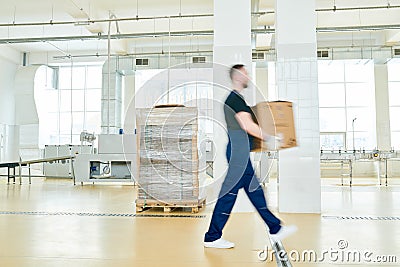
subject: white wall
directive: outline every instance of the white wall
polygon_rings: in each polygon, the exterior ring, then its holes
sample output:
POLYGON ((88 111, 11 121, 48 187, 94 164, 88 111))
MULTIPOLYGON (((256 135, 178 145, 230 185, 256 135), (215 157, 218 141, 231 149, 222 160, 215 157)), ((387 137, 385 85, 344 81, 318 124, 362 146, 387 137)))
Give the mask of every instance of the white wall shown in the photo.
POLYGON ((20 66, 17 70, 14 83, 15 105, 15 123, 19 128, 19 155, 22 160, 35 159, 40 158, 39 141, 39 119, 34 94, 36 73, 39 67, 40 66, 20 66))
MULTIPOLYGON (((17 66, 15 62, 11 59, 5 58, 3 54, 0 52, 0 123, 10 125, 14 124, 15 120, 14 105, 14 80, 16 72, 17 66)), ((0 51, 1 51, 3 47, 0 46, 0 51)))
POLYGON ((4 161, 13 160, 18 155, 17 150, 18 140, 15 134, 19 131, 15 125, 15 104, 14 85, 14 81, 18 63, 20 59, 20 53, 15 50, 3 45, 0 45, 0 126, 0 133, 3 137, 3 147, 0 152, 0 161, 4 161))

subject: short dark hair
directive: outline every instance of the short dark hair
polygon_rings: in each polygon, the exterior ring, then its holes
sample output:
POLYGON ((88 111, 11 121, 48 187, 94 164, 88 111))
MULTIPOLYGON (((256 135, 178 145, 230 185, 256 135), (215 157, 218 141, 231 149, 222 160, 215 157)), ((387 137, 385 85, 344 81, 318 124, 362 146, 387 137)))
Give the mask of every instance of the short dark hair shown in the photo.
POLYGON ((238 70, 244 67, 244 65, 242 64, 237 64, 233 65, 230 69, 229 74, 232 81, 233 75, 237 70, 238 70))

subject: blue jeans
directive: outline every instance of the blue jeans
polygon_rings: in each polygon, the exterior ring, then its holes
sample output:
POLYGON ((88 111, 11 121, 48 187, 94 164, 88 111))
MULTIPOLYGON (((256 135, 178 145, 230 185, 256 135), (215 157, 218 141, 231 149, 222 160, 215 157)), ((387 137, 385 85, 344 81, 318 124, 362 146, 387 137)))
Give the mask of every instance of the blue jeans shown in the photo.
POLYGON ((280 220, 271 213, 267 206, 263 190, 258 179, 255 175, 250 159, 250 143, 247 133, 241 130, 232 130, 228 132, 229 141, 227 147, 226 156, 229 164, 227 174, 221 188, 218 199, 213 212, 209 229, 204 238, 204 242, 211 242, 221 238, 223 229, 230 215, 232 209, 236 200, 239 189, 243 188, 252 203, 268 227, 271 234, 277 233, 280 229, 280 220))

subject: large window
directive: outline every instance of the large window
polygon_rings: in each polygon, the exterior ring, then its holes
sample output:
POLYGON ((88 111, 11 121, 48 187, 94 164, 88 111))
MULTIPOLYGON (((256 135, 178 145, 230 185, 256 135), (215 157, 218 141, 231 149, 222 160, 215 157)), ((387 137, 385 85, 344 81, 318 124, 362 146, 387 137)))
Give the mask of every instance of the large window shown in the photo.
POLYGON ((213 120, 211 119, 213 116, 213 105, 212 101, 213 97, 213 89, 211 84, 194 82, 190 83, 183 84, 172 89, 169 99, 170 99, 170 103, 175 103, 193 107, 198 107, 199 113, 199 129, 204 129, 207 134, 212 134, 213 130, 213 120))
POLYGON ((199 112, 199 129, 205 130, 203 132, 210 135, 213 131, 213 102, 212 69, 202 68, 194 68, 192 69, 171 69, 168 73, 168 70, 137 70, 135 73, 135 85, 136 93, 141 90, 146 91, 151 90, 153 94, 150 97, 148 93, 137 94, 136 103, 136 107, 151 107, 162 104, 179 104, 191 107, 197 107, 199 112), (168 80, 170 87, 167 92, 168 84, 168 80))
POLYGON ((333 61, 318 61, 318 80, 319 96, 320 116, 321 148, 326 149, 372 149, 376 147, 375 114, 375 100, 374 69, 373 62, 366 60, 337 60, 333 61))
POLYGON ((390 122, 391 136, 391 145, 394 149, 399 150, 400 148, 400 121, 399 117, 400 111, 400 61, 394 59, 388 63, 388 79, 389 101, 390 122))
MULTIPOLYGON (((323 61, 318 61, 319 114, 320 122, 320 141, 322 149, 340 149, 344 150, 361 149, 372 149, 376 147, 375 100, 374 71, 373 62, 366 60, 339 60, 329 61, 325 60, 323 61)), ((275 62, 269 62, 268 67, 268 100, 277 100, 277 92, 275 80, 275 62)), ((400 123, 399 125, 399 134, 400 132, 400 123)))
POLYGON ((40 68, 35 78, 35 84, 41 85, 35 88, 38 92, 36 99, 40 99, 38 105, 41 106, 40 117, 41 133, 40 144, 80 144, 79 136, 82 131, 86 131, 94 133, 100 133, 101 119, 101 101, 102 79, 102 65, 81 65, 79 66, 63 66, 48 68, 40 68))
POLYGON ((372 149, 376 147, 375 107, 374 74, 373 62, 366 60, 338 60, 334 61, 318 61, 319 94, 320 116, 321 148, 326 149, 372 149))

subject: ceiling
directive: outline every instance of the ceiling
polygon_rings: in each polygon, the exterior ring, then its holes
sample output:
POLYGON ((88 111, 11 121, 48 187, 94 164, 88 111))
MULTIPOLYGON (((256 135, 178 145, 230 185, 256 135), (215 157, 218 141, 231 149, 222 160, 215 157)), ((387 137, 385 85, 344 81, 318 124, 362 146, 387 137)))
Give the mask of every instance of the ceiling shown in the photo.
MULTIPOLYGON (((213 0, 95 0, 38 0, 34 1, 18 0, 8 1, 2 0, 0 12, 0 43, 22 52, 55 52, 67 54, 86 53, 105 53, 108 47, 107 40, 109 24, 108 20, 112 14, 121 21, 111 23, 110 35, 117 34, 117 24, 122 37, 111 42, 112 52, 123 54, 149 51, 182 50, 206 50, 212 48, 213 12, 213 0), (195 34, 182 34, 178 37, 174 36, 176 32, 186 33, 193 32, 195 34)), ((400 37, 400 0, 316 0, 318 37, 318 47, 341 46, 386 46, 399 45, 400 37), (374 30, 362 28, 374 26, 374 30), (327 32, 321 32, 324 27, 327 32)), ((259 0, 258 5, 253 11, 267 13, 255 15, 254 29, 274 28, 274 0, 259 0)), ((258 37, 257 48, 270 48, 273 44, 273 34, 265 34, 258 37)))

